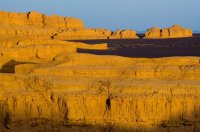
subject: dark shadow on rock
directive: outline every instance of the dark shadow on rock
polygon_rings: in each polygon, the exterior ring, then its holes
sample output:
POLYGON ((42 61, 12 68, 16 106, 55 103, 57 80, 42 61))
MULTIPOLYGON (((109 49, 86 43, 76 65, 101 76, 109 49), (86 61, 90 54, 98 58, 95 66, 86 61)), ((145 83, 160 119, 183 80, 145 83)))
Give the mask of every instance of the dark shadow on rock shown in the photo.
POLYGON ((156 58, 161 57, 182 56, 200 56, 200 35, 195 35, 197 36, 185 38, 167 39, 119 39, 107 40, 109 39, 103 40, 73 40, 76 42, 81 42, 89 44, 105 43, 109 44, 108 45, 109 50, 101 51, 103 50, 94 50, 78 49, 78 53, 87 53, 99 55, 115 55, 127 57, 133 57, 156 58))
POLYGON ((78 54, 79 53, 86 53, 98 55, 114 55, 126 57, 134 57, 141 58, 139 57, 148 58, 154 58, 165 57, 182 56, 200 56, 200 48, 167 48, 161 48, 157 49, 153 48, 120 48, 122 49, 114 50, 95 50, 77 49, 78 54))
POLYGON ((179 111, 179 112, 169 119, 163 119, 163 122, 151 122, 154 124, 149 124, 148 120, 147 122, 148 126, 143 122, 136 122, 136 124, 128 127, 124 126, 125 127, 121 127, 105 120, 105 124, 103 125, 98 124, 94 125, 86 123, 86 121, 81 123, 78 120, 77 122, 71 121, 67 119, 63 121, 55 121, 51 122, 51 120, 43 118, 35 118, 29 119, 29 123, 27 125, 29 126, 24 127, 24 124, 20 124, 24 121, 19 120, 19 121, 15 120, 13 121, 8 118, 5 118, 7 123, 11 127, 5 128, 7 127, 3 128, 5 131, 9 128, 10 130, 21 131, 34 131, 49 131, 70 132, 75 132, 73 131, 80 132, 78 131, 87 132, 199 132, 200 130, 200 110, 195 109, 197 110, 193 111, 190 111, 195 113, 190 117, 187 119, 183 117, 185 116, 183 111, 179 111))
POLYGON ((25 64, 34 64, 36 63, 26 62, 20 62, 13 60, 8 61, 10 62, 5 63, 2 67, 2 69, 0 69, 0 73, 15 73, 15 67, 16 65, 25 64))
MULTIPOLYGON (((185 132, 200 132, 200 110, 195 110, 190 112, 194 114, 191 114, 192 116, 187 117, 188 113, 186 114, 182 111, 179 112, 181 113, 178 113, 172 117, 170 117, 172 118, 159 123, 157 127, 158 128, 164 128, 168 131, 173 132, 180 132, 178 131, 185 132)), ((198 105, 197 103, 196 106, 198 105)))

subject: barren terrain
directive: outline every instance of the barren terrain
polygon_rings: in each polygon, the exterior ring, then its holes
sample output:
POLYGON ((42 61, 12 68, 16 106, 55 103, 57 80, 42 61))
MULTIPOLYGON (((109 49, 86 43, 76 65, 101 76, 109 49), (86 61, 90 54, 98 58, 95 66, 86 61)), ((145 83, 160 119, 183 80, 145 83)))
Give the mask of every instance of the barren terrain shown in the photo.
POLYGON ((155 39, 149 38, 139 39, 134 30, 118 30, 113 32, 106 29, 93 29, 85 27, 83 23, 80 19, 55 15, 49 16, 36 12, 20 13, 0 11, 0 121, 0 132, 17 132, 21 131, 28 132, 61 132, 80 132, 96 131, 102 132, 106 131, 113 132, 129 131, 164 132, 175 131, 180 132, 195 132, 200 131, 200 35, 195 35, 192 37, 183 38, 179 36, 191 36, 191 30, 173 26, 176 27, 162 30, 171 33, 165 36, 170 38, 160 38, 161 34, 160 30, 156 31, 152 30, 147 34, 154 37, 158 34, 159 39, 155 39))

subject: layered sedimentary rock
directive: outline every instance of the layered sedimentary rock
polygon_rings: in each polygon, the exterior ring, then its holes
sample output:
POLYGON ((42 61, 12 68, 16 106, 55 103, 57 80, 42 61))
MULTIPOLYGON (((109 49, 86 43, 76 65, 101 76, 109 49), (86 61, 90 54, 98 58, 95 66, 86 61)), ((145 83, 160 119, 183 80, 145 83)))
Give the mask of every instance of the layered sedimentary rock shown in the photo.
POLYGON ((26 19, 27 23, 24 24, 28 24, 41 27, 45 24, 43 23, 45 15, 38 12, 32 11, 33 12, 28 12, 27 15, 27 21, 26 19))
POLYGON ((65 29, 69 28, 76 29, 84 28, 84 26, 83 22, 79 19, 78 18, 66 17, 55 15, 48 16, 44 14, 34 11, 33 11, 26 13, 20 13, 10 12, 0 11, 0 20, 1 24, 17 25, 30 26, 30 25, 34 26, 45 27, 59 29, 65 29))
MULTIPOLYGON (((61 41, 68 39, 79 39, 136 38, 135 31, 129 30, 112 32, 105 29, 83 29, 82 23, 79 19, 69 18, 65 18, 55 15, 47 17, 43 14, 36 12, 27 13, 1 13, 1 25, 0 36, 0 130, 5 132, 26 131, 117 131, 192 131, 200 131, 200 67, 200 57, 177 57, 155 58, 134 58, 106 55, 95 55, 82 53, 76 53, 77 49, 83 49, 108 50, 107 43, 91 45, 77 42, 61 41)), ((159 36, 159 28, 154 28, 153 36, 159 36)), ((178 33, 170 31, 177 36, 178 33)), ((171 28, 175 31, 176 27, 171 28)), ((161 32, 166 33, 164 29, 161 32)))
POLYGON ((57 34, 52 37, 54 38, 62 40, 79 40, 96 39, 131 39, 138 38, 135 31, 131 30, 118 30, 114 32, 112 32, 106 29, 81 29, 77 30, 67 30, 57 34))
MULTIPOLYGON (((199 88, 200 70, 199 57, 183 57, 150 59, 140 58, 129 58, 113 56, 101 56, 85 54, 76 54, 58 56, 51 62, 46 63, 38 61, 36 66, 27 62, 26 64, 20 64, 20 59, 15 61, 19 64, 5 63, 3 70, 5 70, 5 65, 15 68, 12 74, 0 74, 0 90, 1 130, 22 130, 67 131, 78 131, 82 130, 89 131, 156 131, 180 131, 199 130, 199 103, 200 97, 199 88), (49 63, 55 64, 50 66, 49 63), (61 63, 54 63, 60 61, 61 63)), ((1 62, 4 60, 1 56, 1 62)))
POLYGON ((63 41, 59 40, 51 39, 47 39, 39 40, 31 39, 17 40, 19 39, 10 40, 4 39, 6 40, 0 40, 0 50, 1 56, 6 57, 12 58, 14 59, 18 58, 25 59, 32 59, 36 58, 43 59, 51 59, 64 52, 66 53, 67 52, 69 53, 76 52, 77 48, 84 49, 104 50, 108 49, 108 48, 106 43, 100 44, 89 45, 84 43, 74 42, 63 41))
POLYGON ((86 39, 84 40, 91 39, 106 39, 110 36, 112 32, 106 29, 83 29, 75 30, 71 29, 73 30, 67 30, 57 34, 53 36, 53 38, 63 40, 82 40, 86 39))
POLYGON ((112 35, 108 38, 113 39, 127 39, 134 38, 138 38, 135 31, 131 30, 116 30, 116 31, 112 33, 112 35))
POLYGON ((158 27, 153 27, 149 29, 148 29, 146 33, 145 34, 145 38, 160 38, 161 36, 161 29, 158 27))
POLYGON ((148 29, 146 33, 145 34, 145 38, 174 38, 187 37, 191 37, 192 35, 192 30, 190 29, 184 28, 178 25, 173 25, 173 26, 169 28, 165 28, 161 29, 157 27, 155 27, 148 29))
POLYGON ((84 28, 84 25, 82 21, 77 18, 68 17, 64 17, 56 15, 48 16, 44 14, 37 12, 34 11, 26 13, 20 13, 8 12, 0 11, 0 35, 6 37, 15 37, 21 38, 19 37, 34 38, 40 38, 44 39, 50 38, 57 33, 58 33, 63 30, 70 29, 79 29, 84 28))
POLYGON ((67 29, 80 29, 84 28, 84 24, 83 21, 80 20, 80 19, 72 17, 65 17, 65 25, 67 29))
POLYGON ((18 25, 14 25, 0 24, 0 33, 1 37, 8 38, 32 38, 41 39, 39 38, 44 39, 50 39, 51 37, 52 36, 58 32, 54 29, 48 28, 42 28, 34 26, 28 26, 24 25, 20 26, 18 25))
POLYGON ((66 17, 55 15, 48 16, 44 14, 34 11, 26 13, 16 13, 0 11, 0 36, 4 35, 4 37, 15 37, 21 38, 19 37, 34 38, 40 38, 45 39, 50 38, 54 38, 62 40, 66 40, 99 39, 110 39, 133 38, 137 38, 135 31, 131 30, 119 30, 115 32, 106 29, 96 28, 96 29, 84 27, 84 23, 80 19, 71 17, 66 17))

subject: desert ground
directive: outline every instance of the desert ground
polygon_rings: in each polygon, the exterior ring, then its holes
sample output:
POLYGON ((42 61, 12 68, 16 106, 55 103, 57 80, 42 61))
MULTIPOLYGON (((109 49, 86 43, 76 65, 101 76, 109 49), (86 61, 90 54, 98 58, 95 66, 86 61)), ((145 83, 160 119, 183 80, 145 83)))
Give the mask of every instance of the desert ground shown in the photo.
POLYGON ((32 12, 24 13, 0 11, 0 115, 0 132, 16 132, 20 131, 29 132, 39 132, 43 131, 52 132, 72 132, 94 132, 92 131, 102 132, 106 131, 113 132, 133 131, 142 132, 167 132, 171 131, 184 132, 196 132, 200 130, 200 35, 196 34, 192 35, 192 30, 177 25, 167 28, 162 29, 154 27, 149 29, 144 35, 137 35, 136 31, 132 30, 123 30, 111 31, 107 29, 97 29, 85 27, 81 19, 70 17, 65 17, 54 15, 50 16, 37 12, 32 12))

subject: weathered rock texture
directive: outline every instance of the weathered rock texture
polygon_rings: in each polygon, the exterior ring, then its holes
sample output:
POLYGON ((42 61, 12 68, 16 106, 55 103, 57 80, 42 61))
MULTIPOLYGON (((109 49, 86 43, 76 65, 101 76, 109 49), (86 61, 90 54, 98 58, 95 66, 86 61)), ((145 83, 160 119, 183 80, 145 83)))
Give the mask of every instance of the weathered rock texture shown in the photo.
POLYGON ((83 22, 79 19, 78 18, 66 17, 56 15, 48 16, 44 14, 37 12, 34 11, 26 13, 20 13, 10 12, 0 11, 0 22, 1 24, 18 25, 28 26, 33 25, 31 26, 45 27, 59 29, 63 29, 63 30, 68 28, 75 29, 84 28, 84 26, 83 22))
POLYGON ((113 39, 125 39, 134 38, 138 38, 135 31, 131 30, 116 30, 116 31, 112 33, 112 35, 108 38, 113 39))
POLYGON ((25 59, 32 59, 36 58, 41 59, 51 59, 64 52, 66 53, 67 52, 71 53, 76 52, 77 48, 84 49, 104 50, 108 49, 107 45, 106 43, 100 44, 89 45, 84 43, 74 42, 63 41, 59 40, 51 39, 37 40, 33 39, 17 40, 19 39, 10 40, 4 39, 6 40, 0 40, 0 52, 1 56, 5 57, 9 57, 14 59, 18 58, 25 59))
POLYGON ((106 29, 98 29, 86 28, 84 25, 83 21, 77 18, 70 17, 66 17, 55 15, 48 16, 44 14, 37 12, 34 11, 26 13, 20 13, 10 12, 0 11, 0 35, 6 37, 11 38, 9 37, 16 38, 21 38, 44 39, 48 39, 53 38, 62 40, 66 40, 99 39, 107 39, 112 38, 110 39, 132 38, 137 38, 135 31, 129 30, 124 30, 120 31, 112 32, 106 29))
POLYGON ((54 35, 64 30, 71 29, 80 29, 84 28, 84 25, 82 21, 77 18, 68 17, 64 17, 56 15, 48 16, 38 12, 33 11, 33 12, 24 13, 20 13, 8 12, 0 11, 0 35, 6 37, 15 37, 21 38, 19 37, 25 38, 23 37, 32 38, 50 38, 54 35))
POLYGON ((26 58, 22 59, 17 57, 12 60, 3 56, 1 57, 0 61, 2 72, 8 73, 0 73, 0 110, 1 117, 0 119, 1 129, 14 131, 19 130, 29 131, 33 130, 56 131, 78 131, 82 130, 89 131, 103 131, 107 130, 112 131, 180 131, 196 131, 200 130, 199 122, 200 120, 199 113, 200 89, 199 91, 200 81, 200 57, 185 57, 163 58, 154 59, 134 58, 128 58, 113 56, 101 56, 93 55, 64 52, 58 55, 52 60, 46 60, 38 58, 34 59, 26 58))
POLYGON ((118 30, 114 32, 112 32, 106 29, 81 29, 77 30, 70 30, 64 31, 61 33, 56 34, 53 38, 54 38, 62 40, 79 40, 96 39, 131 39, 138 38, 135 31, 131 30, 118 30))
MULTIPOLYGON (((194 57, 143 58, 133 58, 114 56, 102 56, 87 54, 81 54, 76 52, 77 48, 87 49, 104 50, 108 49, 107 44, 98 44, 90 45, 82 43, 65 41, 58 40, 59 34, 65 33, 61 30, 66 25, 68 25, 66 32, 72 32, 74 36, 70 38, 82 39, 87 38, 106 38, 109 36, 116 38, 123 38, 136 36, 134 31, 117 31, 114 33, 104 29, 69 29, 74 21, 80 21, 69 18, 70 22, 58 16, 54 16, 47 18, 42 14, 35 12, 31 12, 27 14, 12 13, 5 16, 13 16, 1 21, 9 21, 9 24, 4 23, 6 27, 16 29, 14 34, 8 30, 0 35, 0 130, 3 132, 28 131, 26 132, 45 131, 120 131, 184 131, 200 131, 200 57, 194 57), (29 33, 31 26, 35 29, 31 36, 35 35, 41 36, 41 32, 52 29, 58 33, 51 38, 41 37, 41 40, 24 35, 26 31, 29 33), (14 21, 13 18, 21 18, 22 15, 24 19, 19 22, 14 21), (16 37, 9 37, 16 33, 23 35, 16 37), (79 37, 80 34, 85 37, 79 37), (58 25, 54 25, 55 21, 58 25), (79 35, 75 35, 77 31, 79 35), (27 28, 22 27, 27 25, 27 28)), ((75 27, 80 28, 82 24, 78 23, 75 27)), ((60 35, 64 40, 66 35, 60 35)))
POLYGON ((67 30, 57 34, 53 36, 53 38, 63 40, 82 40, 86 39, 84 40, 93 39, 106 39, 110 36, 112 32, 106 29, 82 29, 76 30, 77 29, 73 30, 67 30))
POLYGON ((174 38, 187 37, 191 37, 192 35, 192 30, 190 29, 184 28, 178 25, 173 25, 172 27, 168 28, 161 29, 157 27, 155 27, 148 29, 146 33, 145 34, 145 38, 174 38))

